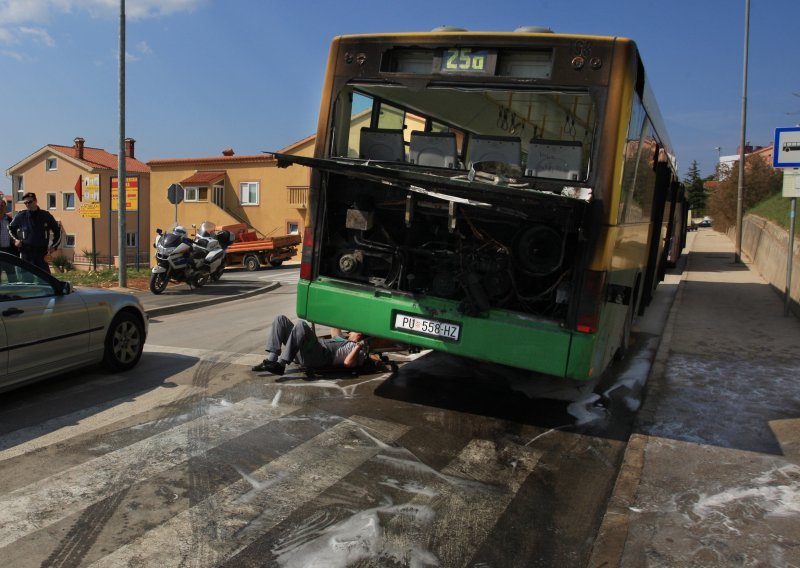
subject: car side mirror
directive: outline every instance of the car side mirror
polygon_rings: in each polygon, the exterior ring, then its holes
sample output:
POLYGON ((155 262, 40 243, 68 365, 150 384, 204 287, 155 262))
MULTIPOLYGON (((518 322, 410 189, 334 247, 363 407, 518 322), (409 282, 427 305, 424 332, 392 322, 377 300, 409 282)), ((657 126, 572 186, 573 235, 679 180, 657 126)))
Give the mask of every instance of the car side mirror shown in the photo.
POLYGON ((64 295, 68 295, 72 293, 73 291, 73 287, 71 283, 71 282, 66 281, 62 281, 61 284, 61 294, 64 295))

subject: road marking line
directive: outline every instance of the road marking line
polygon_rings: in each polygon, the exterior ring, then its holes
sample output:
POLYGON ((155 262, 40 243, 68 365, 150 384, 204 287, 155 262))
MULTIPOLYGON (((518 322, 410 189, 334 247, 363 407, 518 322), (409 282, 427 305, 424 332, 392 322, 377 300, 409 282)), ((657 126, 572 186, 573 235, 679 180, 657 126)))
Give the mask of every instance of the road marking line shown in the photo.
POLYGON ((207 361, 218 362, 251 366, 261 362, 265 358, 263 354, 259 355, 247 353, 180 347, 161 345, 157 345, 145 344, 144 353, 161 353, 173 355, 181 355, 207 361))
POLYGON ((49 526, 117 492, 122 488, 147 479, 271 421, 296 411, 298 407, 288 405, 273 407, 270 401, 246 399, 231 406, 230 410, 203 416, 128 446, 104 455, 4 495, 0 495, 0 548, 44 527, 49 526), (197 431, 197 421, 203 421, 203 439, 191 439, 193 431, 197 431))
POLYGON ((441 566, 465 566, 483 543, 540 459, 542 452, 522 446, 497 447, 495 442, 473 438, 452 462, 440 471, 432 469, 403 448, 395 448, 378 458, 395 465, 401 470, 416 472, 417 476, 401 487, 411 487, 415 495, 411 501, 397 506, 431 511, 437 516, 427 524, 409 515, 396 515, 386 524, 385 537, 387 550, 416 550, 420 552, 432 547, 441 566), (419 473, 429 473, 432 477, 428 484, 420 485, 419 473))
POLYGON ((135 414, 156 409, 192 395, 204 393, 204 389, 182 385, 169 388, 160 387, 142 394, 131 401, 129 396, 117 399, 56 418, 33 426, 20 429, 0 437, 0 461, 2 461, 28 453, 104 427, 135 414))
POLYGON ((156 566, 216 565, 232 557, 285 519, 305 502, 309 502, 384 449, 374 439, 391 444, 409 430, 407 426, 364 417, 354 416, 341 422, 335 426, 267 464, 193 507, 92 564, 96 568, 127 566, 134 564, 156 566))

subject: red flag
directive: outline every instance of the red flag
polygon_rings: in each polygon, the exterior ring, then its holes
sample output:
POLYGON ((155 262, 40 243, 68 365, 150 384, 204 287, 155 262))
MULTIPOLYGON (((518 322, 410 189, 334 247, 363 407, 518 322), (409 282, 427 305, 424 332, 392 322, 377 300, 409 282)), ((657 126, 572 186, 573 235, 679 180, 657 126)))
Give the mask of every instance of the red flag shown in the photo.
POLYGON ((79 175, 78 179, 75 186, 75 192, 79 201, 82 201, 82 175, 79 175))

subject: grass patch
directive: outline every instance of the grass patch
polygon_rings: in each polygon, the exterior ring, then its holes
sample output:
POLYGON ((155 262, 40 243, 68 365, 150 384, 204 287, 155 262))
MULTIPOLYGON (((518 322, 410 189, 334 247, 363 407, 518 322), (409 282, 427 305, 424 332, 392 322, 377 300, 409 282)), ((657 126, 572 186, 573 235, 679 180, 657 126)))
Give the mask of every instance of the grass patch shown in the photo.
MULTIPOLYGON (((77 286, 98 287, 113 287, 119 285, 119 272, 114 269, 104 269, 106 270, 90 271, 72 270, 65 273, 54 273, 54 275, 60 279, 68 281, 77 286)), ((150 276, 150 269, 128 269, 126 274, 128 281, 139 280, 148 280, 150 276)))
MULTIPOLYGON (((770 197, 758 204, 748 212, 770 220, 789 231, 789 218, 791 203, 791 199, 784 197, 780 193, 770 197)), ((796 235, 800 230, 800 216, 795 218, 795 229, 796 235)))

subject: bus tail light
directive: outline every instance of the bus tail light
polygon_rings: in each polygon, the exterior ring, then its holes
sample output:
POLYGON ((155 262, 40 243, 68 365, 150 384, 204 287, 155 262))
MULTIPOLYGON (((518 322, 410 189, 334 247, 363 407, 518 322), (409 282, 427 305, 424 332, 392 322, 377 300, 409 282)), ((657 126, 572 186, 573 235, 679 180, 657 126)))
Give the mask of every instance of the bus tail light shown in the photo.
POLYGON ((604 299, 604 292, 606 275, 606 271, 599 271, 587 270, 584 274, 584 281, 581 292, 578 307, 577 323, 576 327, 577 331, 584 333, 593 333, 598 331, 600 310, 604 299))
POLYGON ((300 274, 300 279, 307 280, 311 280, 312 276, 313 241, 313 227, 305 227, 302 248, 300 274))

